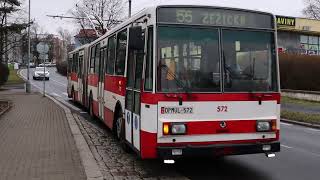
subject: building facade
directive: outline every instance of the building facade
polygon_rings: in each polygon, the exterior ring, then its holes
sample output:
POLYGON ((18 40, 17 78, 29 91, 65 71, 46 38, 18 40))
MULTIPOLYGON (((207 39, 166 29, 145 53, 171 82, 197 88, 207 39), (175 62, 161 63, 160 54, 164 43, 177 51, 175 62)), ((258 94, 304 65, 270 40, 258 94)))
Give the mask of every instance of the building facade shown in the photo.
POLYGON ((280 16, 277 16, 278 36, 278 40, 279 52, 290 53, 302 54, 315 55, 320 55, 320 21, 311 19, 280 16))

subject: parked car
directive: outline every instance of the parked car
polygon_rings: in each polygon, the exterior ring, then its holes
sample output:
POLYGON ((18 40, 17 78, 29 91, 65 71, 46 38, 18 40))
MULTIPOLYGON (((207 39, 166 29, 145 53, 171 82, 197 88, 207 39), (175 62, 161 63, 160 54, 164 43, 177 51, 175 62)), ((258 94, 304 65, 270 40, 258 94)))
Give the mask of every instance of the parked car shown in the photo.
POLYGON ((50 76, 49 70, 47 68, 43 67, 36 67, 33 75, 33 79, 36 80, 42 79, 49 80, 50 76))
POLYGON ((35 68, 35 63, 34 62, 30 62, 30 68, 35 68))

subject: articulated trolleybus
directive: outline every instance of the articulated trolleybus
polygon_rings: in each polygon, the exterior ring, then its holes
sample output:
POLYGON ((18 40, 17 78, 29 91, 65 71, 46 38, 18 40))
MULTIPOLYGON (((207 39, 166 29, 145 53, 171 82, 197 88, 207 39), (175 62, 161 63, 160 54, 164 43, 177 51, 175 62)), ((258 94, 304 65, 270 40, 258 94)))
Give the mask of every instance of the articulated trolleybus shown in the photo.
POLYGON ((197 6, 159 6, 143 10, 93 42, 74 50, 69 54, 68 93, 70 98, 86 107, 92 116, 98 117, 112 130, 125 149, 133 149, 142 159, 160 158, 167 160, 173 160, 180 157, 215 156, 249 154, 262 153, 272 158, 275 152, 280 152, 279 132, 280 128, 280 100, 279 77, 275 20, 272 14, 261 12, 229 8, 197 6))

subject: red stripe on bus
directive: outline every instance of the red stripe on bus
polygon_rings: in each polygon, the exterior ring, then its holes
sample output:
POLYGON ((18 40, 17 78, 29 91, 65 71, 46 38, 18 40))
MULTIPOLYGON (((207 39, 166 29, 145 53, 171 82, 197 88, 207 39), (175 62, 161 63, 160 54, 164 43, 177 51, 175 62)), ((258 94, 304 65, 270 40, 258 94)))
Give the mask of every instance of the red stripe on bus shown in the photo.
POLYGON ((141 153, 141 158, 144 159, 152 159, 157 158, 157 134, 155 133, 151 133, 144 131, 141 130, 140 133, 140 139, 141 147, 140 151, 141 153))
POLYGON ((169 93, 160 93, 158 94, 146 93, 145 92, 141 94, 141 101, 142 103, 151 104, 158 104, 159 101, 165 101, 170 102, 179 100, 180 97, 184 101, 216 101, 256 101, 258 102, 259 100, 264 101, 277 101, 278 104, 280 104, 280 97, 281 97, 280 93, 264 93, 266 94, 258 93, 253 93, 255 94, 247 93, 229 93, 211 94, 191 93, 193 94, 179 93, 175 94, 169 93))
POLYGON ((194 135, 215 134, 219 134, 240 133, 256 133, 256 121, 254 120, 237 120, 233 121, 225 121, 227 127, 223 128, 220 126, 221 121, 215 121, 195 122, 188 122, 186 123, 187 127, 187 135, 194 135))
POLYGON ((88 77, 88 85, 96 87, 98 87, 98 82, 99 78, 97 74, 89 74, 88 77))
POLYGON ((126 78, 124 77, 116 76, 106 75, 105 78, 104 90, 109 91, 122 96, 125 96, 126 90, 126 78))
POLYGON ((113 129, 113 124, 114 112, 111 110, 105 107, 104 108, 104 121, 107 126, 111 129, 113 129))
POLYGON ((73 81, 78 82, 78 78, 77 73, 73 72, 72 72, 70 76, 71 77, 71 81, 73 81))

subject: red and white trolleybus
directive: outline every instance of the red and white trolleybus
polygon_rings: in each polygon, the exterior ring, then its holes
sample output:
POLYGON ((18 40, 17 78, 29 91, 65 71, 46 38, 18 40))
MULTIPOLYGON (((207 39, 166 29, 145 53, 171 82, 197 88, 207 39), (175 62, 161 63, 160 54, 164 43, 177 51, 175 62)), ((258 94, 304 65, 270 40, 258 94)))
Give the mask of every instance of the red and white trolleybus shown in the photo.
POLYGON ((280 127, 280 100, 279 77, 275 19, 273 15, 265 12, 228 8, 197 6, 159 6, 146 9, 133 16, 98 39, 69 53, 68 94, 74 100, 88 108, 91 115, 99 118, 113 131, 124 147, 133 149, 142 159, 159 158, 169 159, 181 157, 250 154, 258 153, 271 154, 280 151, 279 133, 280 127))

